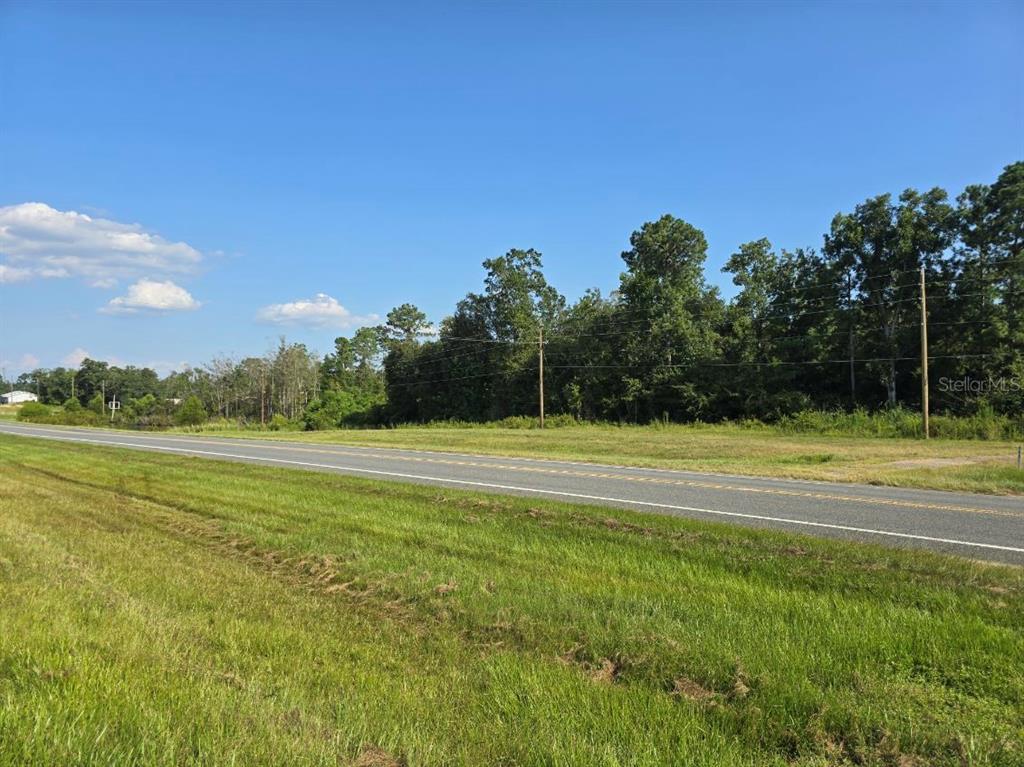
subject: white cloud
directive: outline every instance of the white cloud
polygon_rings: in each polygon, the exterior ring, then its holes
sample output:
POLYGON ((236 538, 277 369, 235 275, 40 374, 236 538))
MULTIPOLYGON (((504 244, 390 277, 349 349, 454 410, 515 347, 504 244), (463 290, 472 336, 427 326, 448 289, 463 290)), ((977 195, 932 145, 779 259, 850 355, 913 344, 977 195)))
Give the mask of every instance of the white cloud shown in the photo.
POLYGON ((162 377, 172 372, 179 372, 191 369, 190 364, 184 360, 173 361, 169 360, 151 360, 143 363, 139 366, 150 368, 157 372, 158 375, 162 377))
POLYGON ((7 262, 0 265, 0 282, 14 282, 32 277, 51 278, 81 277, 92 284, 110 287, 116 279, 135 279, 146 273, 187 273, 196 270, 204 255, 185 242, 172 242, 145 230, 138 224, 127 224, 72 211, 59 211, 43 203, 23 203, 0 207, 0 254, 7 262))
POLYGON ((88 351, 85 350, 80 347, 77 347, 63 357, 61 361, 64 366, 76 368, 80 366, 81 362, 85 359, 91 357, 88 351))
POLYGON ((29 353, 24 353, 16 362, 9 358, 0 358, 0 372, 9 380, 16 378, 19 372, 27 372, 39 367, 40 360, 36 355, 29 353))
POLYGON ((32 275, 31 269, 12 267, 0 263, 0 284, 16 282, 29 279, 32 275))
POLYGON ((141 309, 161 312, 195 310, 201 305, 187 290, 170 281, 158 281, 143 279, 129 286, 126 296, 114 297, 101 311, 105 313, 123 314, 134 313, 141 309))
POLYGON ((301 299, 291 302, 269 305, 260 309, 257 314, 257 320, 274 324, 299 325, 322 328, 344 328, 376 322, 379 318, 374 314, 363 316, 354 315, 334 298, 324 293, 319 293, 310 299, 301 299))

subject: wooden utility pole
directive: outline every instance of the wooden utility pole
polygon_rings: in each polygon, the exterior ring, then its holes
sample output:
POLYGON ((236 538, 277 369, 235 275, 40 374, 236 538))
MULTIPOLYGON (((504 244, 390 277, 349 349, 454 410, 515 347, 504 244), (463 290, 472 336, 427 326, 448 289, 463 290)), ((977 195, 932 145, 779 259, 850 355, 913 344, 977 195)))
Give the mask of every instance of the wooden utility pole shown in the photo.
POLYGON ((922 265, 920 272, 921 333, 921 373, 923 434, 925 439, 929 439, 929 396, 927 314, 925 280, 925 269, 922 265))
POLYGON ((855 356, 854 311, 852 296, 852 274, 848 273, 847 278, 847 307, 849 323, 849 368, 851 405, 856 408, 856 380, 854 360, 855 356))
POLYGON ((544 401, 544 351, 543 326, 541 326, 539 333, 539 426, 543 429, 545 424, 544 401))

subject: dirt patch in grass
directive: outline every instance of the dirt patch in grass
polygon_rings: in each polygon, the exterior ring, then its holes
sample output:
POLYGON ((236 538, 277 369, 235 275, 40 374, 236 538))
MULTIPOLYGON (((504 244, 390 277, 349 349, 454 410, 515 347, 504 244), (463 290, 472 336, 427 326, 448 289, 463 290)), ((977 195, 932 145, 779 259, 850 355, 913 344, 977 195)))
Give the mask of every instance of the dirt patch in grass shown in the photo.
POLYGON ((621 671, 619 664, 615 661, 608 658, 604 658, 594 667, 590 669, 589 674, 590 678, 596 682, 606 684, 611 684, 615 682, 621 671))
POLYGON ((679 677, 673 681, 671 695, 704 704, 709 704, 717 701, 721 698, 720 694, 712 690, 707 689, 692 679, 685 677, 679 677))
POLYGON ((458 585, 454 580, 437 585, 434 589, 435 593, 443 596, 457 590, 458 585))
POLYGON ((405 759, 401 757, 397 757, 376 746, 365 746, 359 756, 351 763, 353 767, 406 767, 407 763, 405 759))

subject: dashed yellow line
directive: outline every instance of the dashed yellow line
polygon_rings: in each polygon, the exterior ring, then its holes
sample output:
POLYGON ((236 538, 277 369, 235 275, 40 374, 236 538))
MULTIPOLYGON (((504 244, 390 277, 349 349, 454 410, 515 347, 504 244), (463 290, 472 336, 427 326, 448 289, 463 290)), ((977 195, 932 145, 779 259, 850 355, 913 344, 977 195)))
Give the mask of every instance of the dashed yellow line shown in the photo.
MULTIPOLYGON (((364 450, 354 451, 341 448, 328 449, 296 446, 268 440, 264 446, 286 451, 384 460, 493 469, 516 472, 611 480, 770 495, 807 498, 826 501, 920 509, 982 514, 1024 519, 1024 515, 1004 510, 847 495, 815 491, 792 490, 779 488, 758 488, 707 481, 644 476, 607 472, 519 465, 448 458, 381 453, 364 450)), ((210 446, 210 440, 173 436, 174 441, 210 446)), ((238 441, 239 446, 253 448, 257 446, 238 441)))
MULTIPOLYGON (((910 508, 986 514, 1024 519, 1024 515, 1001 510, 890 499, 879 499, 812 491, 789 490, 780 488, 756 488, 705 481, 658 477, 650 477, 609 472, 589 471, 475 461, 460 459, 405 455, 397 455, 375 452, 346 450, 342 448, 327 449, 286 445, 276 442, 271 444, 276 448, 290 451, 387 460, 505 470, 518 472, 635 482, 727 491, 810 498, 820 500, 910 508)), ((191 442, 208 445, 209 441, 180 438, 191 442)))

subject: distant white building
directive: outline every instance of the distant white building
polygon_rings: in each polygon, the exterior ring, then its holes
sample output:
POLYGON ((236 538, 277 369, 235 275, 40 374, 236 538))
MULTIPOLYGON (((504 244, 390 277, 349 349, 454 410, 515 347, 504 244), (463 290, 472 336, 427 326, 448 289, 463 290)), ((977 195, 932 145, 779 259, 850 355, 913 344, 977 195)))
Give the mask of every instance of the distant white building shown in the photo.
POLYGON ((37 402, 38 398, 36 394, 25 391, 16 390, 4 394, 0 394, 0 404, 19 404, 27 402, 37 402))

